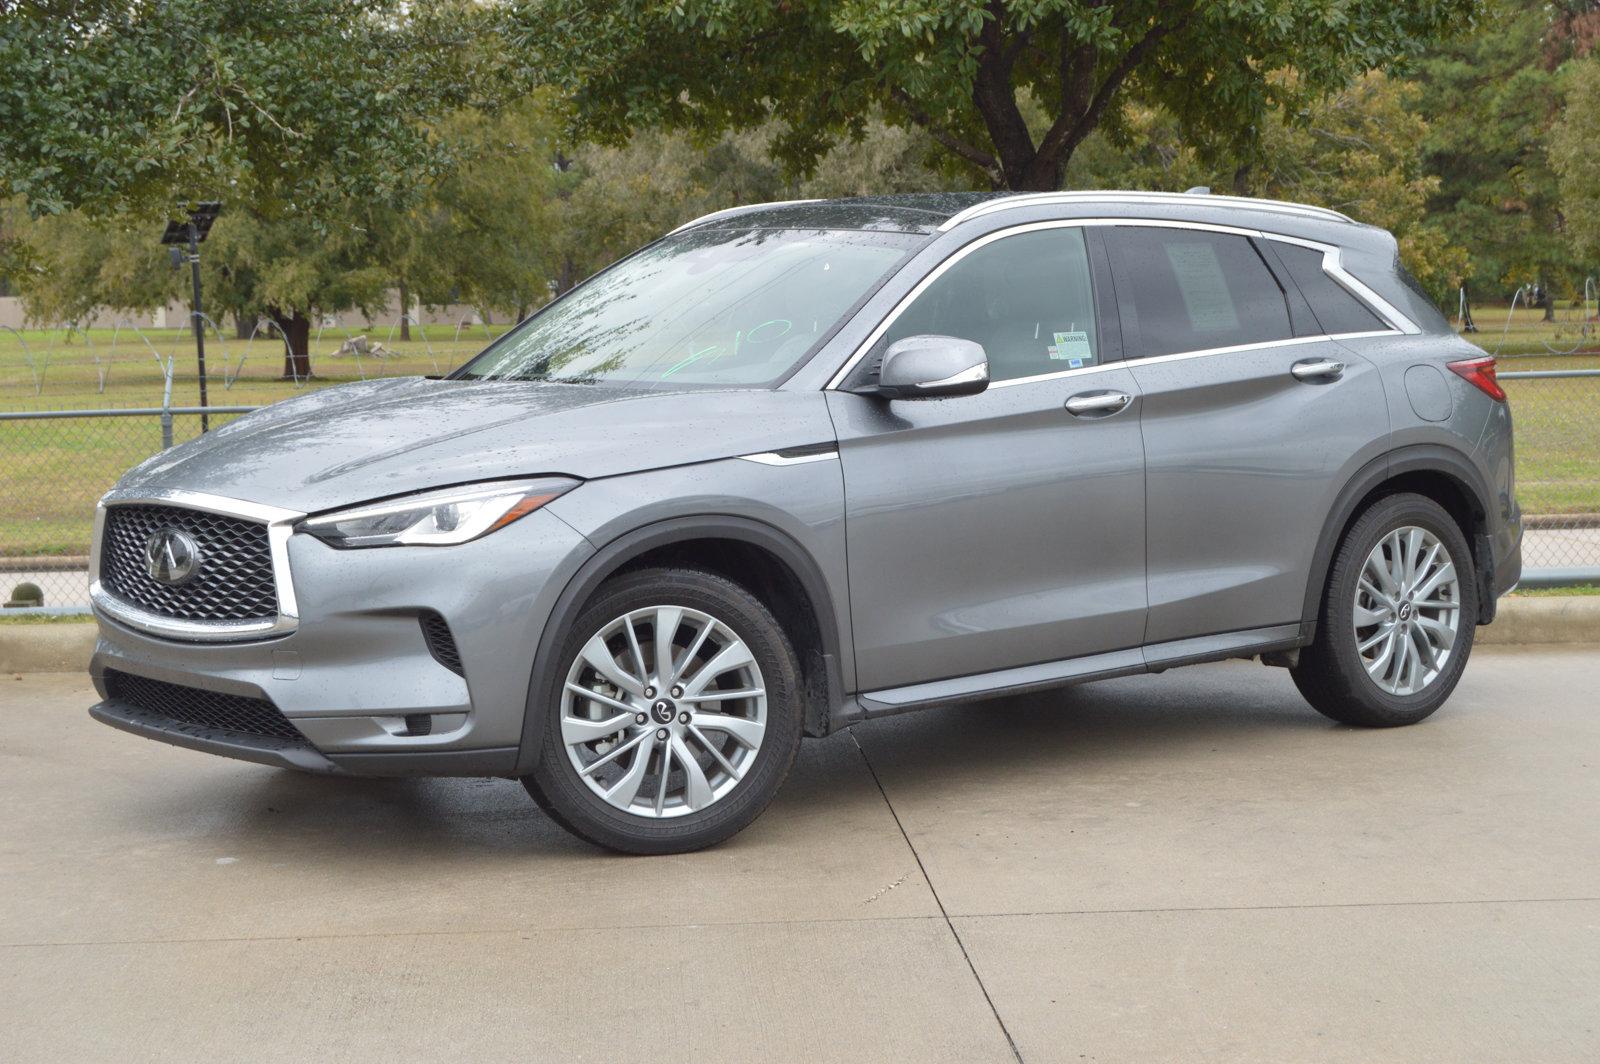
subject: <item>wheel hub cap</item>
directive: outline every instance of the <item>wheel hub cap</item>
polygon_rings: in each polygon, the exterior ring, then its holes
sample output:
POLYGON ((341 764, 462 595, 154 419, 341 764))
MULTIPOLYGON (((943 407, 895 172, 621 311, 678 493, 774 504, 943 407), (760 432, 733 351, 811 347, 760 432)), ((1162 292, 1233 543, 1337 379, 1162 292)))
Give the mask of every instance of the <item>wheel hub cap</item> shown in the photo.
POLYGON ((1451 657, 1461 621, 1460 581, 1449 551, 1433 533, 1414 525, 1390 531, 1369 553, 1358 580, 1352 620, 1353 633, 1360 658, 1369 678, 1387 693, 1403 696, 1419 693, 1435 681, 1451 657))

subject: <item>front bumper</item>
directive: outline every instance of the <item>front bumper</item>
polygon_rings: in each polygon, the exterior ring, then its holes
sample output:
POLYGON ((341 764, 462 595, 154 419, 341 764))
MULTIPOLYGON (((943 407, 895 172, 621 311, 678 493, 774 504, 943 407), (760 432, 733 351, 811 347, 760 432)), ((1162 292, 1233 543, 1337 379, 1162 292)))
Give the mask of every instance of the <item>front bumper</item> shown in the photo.
POLYGON ((340 773, 339 767, 312 747, 308 741, 297 742, 265 736, 256 736, 180 723, 123 702, 108 699, 89 708, 90 715, 101 722, 136 735, 169 743, 181 747, 271 766, 320 773, 340 773))
POLYGON ((559 592, 593 550, 588 541, 553 515, 541 510, 481 540, 452 547, 399 547, 339 551, 305 534, 289 536, 284 549, 300 618, 292 630, 278 637, 246 642, 186 642, 138 631, 97 612, 101 632, 89 668, 103 701, 90 712, 105 724, 188 748, 302 770, 373 775, 498 775, 512 772, 521 740, 534 649, 559 592), (270 701, 306 739, 303 745, 181 723, 108 697, 107 669, 190 688, 270 701), (429 649, 419 618, 428 610, 445 618, 459 650, 462 675, 442 664, 429 649), (417 734, 409 718, 428 718, 428 734, 417 734))

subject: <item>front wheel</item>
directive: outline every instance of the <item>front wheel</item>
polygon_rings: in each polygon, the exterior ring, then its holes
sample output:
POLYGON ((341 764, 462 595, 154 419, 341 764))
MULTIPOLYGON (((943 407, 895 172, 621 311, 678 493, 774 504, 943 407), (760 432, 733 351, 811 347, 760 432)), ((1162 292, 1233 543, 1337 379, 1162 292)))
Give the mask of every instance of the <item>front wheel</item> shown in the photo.
POLYGON ((762 603, 742 587, 718 575, 696 570, 650 569, 624 575, 602 586, 563 641, 562 663, 548 693, 550 711, 537 768, 522 781, 536 801, 563 827, 592 843, 622 852, 655 854, 691 851, 722 841, 751 823, 773 798, 791 766, 799 744, 803 717, 796 657, 781 627, 762 603))
POLYGON ((1407 492, 1380 499, 1361 515, 1344 537, 1330 568, 1314 643, 1303 650, 1291 677, 1312 706, 1333 719, 1356 726, 1385 727, 1416 723, 1433 713, 1451 694, 1464 669, 1472 644, 1479 607, 1474 563, 1466 538, 1449 513, 1431 499, 1407 492))

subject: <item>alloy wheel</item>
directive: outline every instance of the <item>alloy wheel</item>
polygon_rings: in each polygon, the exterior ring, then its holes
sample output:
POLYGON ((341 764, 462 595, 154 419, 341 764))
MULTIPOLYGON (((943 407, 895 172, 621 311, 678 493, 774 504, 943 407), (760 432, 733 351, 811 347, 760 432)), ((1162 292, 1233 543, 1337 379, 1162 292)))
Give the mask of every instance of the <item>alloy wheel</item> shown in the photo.
POLYGON ((1454 649, 1461 621, 1460 581, 1450 552, 1436 535, 1421 527, 1410 525, 1389 531, 1369 553, 1357 582, 1352 623, 1358 653, 1369 678, 1383 691, 1396 696, 1414 695, 1425 689, 1441 674, 1454 649))
POLYGON ((767 703, 761 670, 748 646, 727 624, 706 613, 683 606, 657 605, 630 611, 606 624, 582 645, 568 671, 561 698, 561 738, 571 763, 586 786, 609 804, 628 813, 649 818, 676 817, 703 810, 733 790, 754 764, 766 729, 767 703))

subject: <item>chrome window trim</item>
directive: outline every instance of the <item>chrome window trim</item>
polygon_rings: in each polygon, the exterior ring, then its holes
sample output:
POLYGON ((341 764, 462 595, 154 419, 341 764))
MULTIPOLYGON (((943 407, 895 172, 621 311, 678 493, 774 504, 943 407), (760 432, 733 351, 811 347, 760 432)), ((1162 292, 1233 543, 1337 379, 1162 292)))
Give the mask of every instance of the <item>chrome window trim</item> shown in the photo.
POLYGON ((97 505, 89 559, 90 603, 98 616, 134 630, 159 637, 194 642, 231 642, 277 638, 297 629, 300 613, 294 592, 287 547, 295 523, 306 515, 302 512, 198 492, 176 489, 141 490, 115 489, 104 496, 97 505), (266 523, 278 610, 273 619, 205 622, 169 618, 140 608, 119 599, 101 585, 99 564, 107 507, 128 504, 166 505, 266 523))
POLYGON ((989 244, 1013 236, 1049 229, 1100 226, 1117 226, 1173 228, 1220 233, 1287 242, 1324 251, 1323 268, 1391 327, 1385 330, 1303 337, 1202 349, 1111 362, 1090 367, 993 382, 990 389, 1112 368, 1332 339, 1349 339, 1381 335, 1421 333, 1420 328, 1343 268, 1338 246, 1240 226, 1166 219, 1112 218, 1080 218, 1048 220, 1021 224, 990 232, 954 250, 904 295, 824 385, 824 390, 838 390, 853 370, 905 310, 940 276, 969 254, 989 244))
POLYGON ((795 456, 786 456, 777 452, 766 452, 737 456, 739 459, 755 463, 772 466, 791 466, 826 461, 836 461, 840 457, 837 449, 829 451, 795 456))
POLYGON ((1002 211, 1055 204, 1108 203, 1128 203, 1140 205, 1180 205, 1188 207, 1214 206, 1317 218, 1354 225, 1354 220, 1340 212, 1310 205, 1278 200, 1207 194, 1101 190, 1043 193, 1023 193, 998 199, 987 200, 963 209, 940 225, 938 231, 946 232, 969 220, 1002 211))
POLYGON ((1371 331, 1298 337, 1205 349, 1119 361, 992 383, 990 389, 1090 374, 1119 369, 1130 369, 1141 366, 1181 361, 1224 354, 1302 345, 1323 342, 1359 339, 1395 335, 1395 330, 1375 330, 1371 331))

